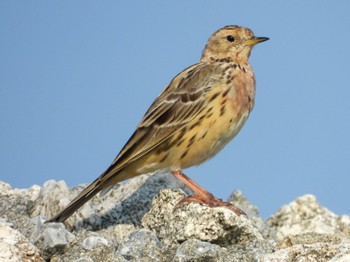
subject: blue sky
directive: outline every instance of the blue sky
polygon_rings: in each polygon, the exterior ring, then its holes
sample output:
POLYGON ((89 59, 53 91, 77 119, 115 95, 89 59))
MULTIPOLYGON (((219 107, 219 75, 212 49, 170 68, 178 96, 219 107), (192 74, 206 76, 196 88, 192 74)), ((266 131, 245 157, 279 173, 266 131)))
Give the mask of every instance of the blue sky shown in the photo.
POLYGON ((315 194, 321 203, 338 214, 350 213, 350 151, 350 101, 350 36, 349 1, 200 1, 157 1, 0 1, 0 8, 0 160, 0 179, 16 187, 24 188, 36 184, 40 185, 49 179, 64 180, 71 186, 90 182, 106 169, 127 140, 148 107, 159 93, 178 72, 198 61, 208 37, 220 27, 233 24, 243 25, 252 29, 256 35, 270 37, 270 41, 255 47, 250 60, 257 78, 256 106, 241 133, 221 152, 213 159, 198 167, 188 169, 185 173, 217 196, 226 199, 234 189, 239 188, 257 206, 264 217, 268 217, 281 206, 306 193, 315 194))

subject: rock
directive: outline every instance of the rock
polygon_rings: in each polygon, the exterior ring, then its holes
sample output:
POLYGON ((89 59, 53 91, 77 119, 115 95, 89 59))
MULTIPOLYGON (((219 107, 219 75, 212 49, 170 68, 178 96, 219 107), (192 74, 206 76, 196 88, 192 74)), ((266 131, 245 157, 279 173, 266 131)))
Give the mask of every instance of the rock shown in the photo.
POLYGON ((350 228, 350 221, 347 215, 340 217, 318 203, 315 196, 311 195, 305 195, 298 198, 289 204, 284 206, 271 217, 267 221, 266 235, 276 241, 278 250, 272 254, 266 256, 267 261, 331 261, 341 261, 350 253, 350 236, 349 232, 350 228))
MULTIPOLYGON (((186 192, 190 192, 186 187, 172 176, 160 174, 156 176, 144 175, 136 177, 127 181, 122 182, 117 185, 105 195, 101 197, 95 197, 84 205, 64 223, 71 228, 80 229, 78 228, 96 230, 106 228, 114 224, 113 220, 119 223, 126 224, 131 223, 135 225, 139 225, 144 214, 149 210, 152 199, 163 188, 169 187, 172 188, 181 188, 186 192)), ((40 215, 50 217, 61 210, 77 195, 88 185, 81 185, 70 190, 63 181, 56 182, 52 180, 45 183, 41 189, 40 194, 32 208, 30 213, 31 217, 40 215)))
POLYGON ((308 233, 314 233, 330 235, 335 235, 347 238, 350 238, 350 220, 348 216, 340 217, 318 203, 315 196, 311 195, 306 195, 296 199, 296 200, 289 204, 284 206, 279 210, 270 218, 266 221, 269 226, 267 234, 274 238, 277 242, 283 240, 285 237, 290 236, 308 233))
POLYGON ((246 242, 263 241, 262 236, 247 217, 243 216, 238 216, 230 210, 222 207, 218 208, 210 208, 206 206, 198 204, 189 204, 177 206, 177 202, 185 195, 181 192, 166 189, 161 191, 159 195, 155 197, 150 211, 142 218, 142 225, 146 228, 155 232, 159 238, 167 245, 176 245, 188 239, 195 239, 212 242, 223 245, 228 245, 246 242))
POLYGON ((259 232, 263 232, 265 228, 265 223, 263 219, 259 216, 259 211, 257 207, 249 202, 248 200, 243 194, 240 190, 236 190, 228 197, 228 202, 243 210, 247 215, 249 219, 259 231, 259 232))
POLYGON ((34 186, 28 189, 14 189, 9 185, 0 181, 0 261, 78 261, 82 262, 101 261, 239 261, 245 262, 256 261, 262 262, 323 261, 341 262, 350 261, 350 219, 348 215, 339 216, 319 204, 314 196, 310 195, 303 196, 284 206, 265 222, 259 215, 258 208, 249 202, 240 191, 235 191, 228 200, 246 212, 247 216, 238 216, 226 208, 212 208, 195 203, 178 205, 179 199, 191 192, 171 176, 165 175, 154 176, 140 176, 121 183, 103 197, 95 197, 79 210, 65 223, 44 223, 45 219, 61 209, 85 187, 81 185, 70 190, 64 182, 48 181, 42 187, 34 186))
POLYGON ((63 223, 52 223, 44 224, 44 219, 38 217, 31 220, 32 224, 29 226, 32 228, 30 237, 29 238, 33 244, 35 244, 42 252, 43 257, 46 259, 50 258, 52 255, 58 252, 62 252, 71 242, 75 240, 75 236, 70 232, 66 229, 63 223))
POLYGON ((51 223, 44 229, 42 233, 43 237, 43 248, 46 249, 59 249, 63 248, 68 245, 68 244, 74 240, 74 235, 65 229, 64 225, 61 223, 51 223))
POLYGON ((345 259, 349 257, 350 251, 350 246, 349 242, 339 243, 339 244, 323 242, 323 237, 320 236, 320 242, 316 242, 319 240, 317 238, 312 240, 315 243, 309 244, 298 244, 276 250, 276 251, 270 254, 266 254, 263 261, 280 262, 280 261, 287 262, 301 261, 314 262, 339 261, 350 261, 345 259))
POLYGON ((128 240, 123 243, 119 246, 118 251, 127 261, 131 260, 135 261, 139 261, 147 259, 154 261, 163 261, 162 257, 162 253, 165 253, 164 244, 159 241, 154 233, 145 229, 141 229, 130 234, 128 240))
POLYGON ((24 235, 26 235, 27 225, 30 219, 29 212, 29 208, 38 196, 41 187, 35 185, 28 189, 14 189, 9 185, 0 181, 0 218, 4 220, 8 221, 24 235))
POLYGON ((178 248, 174 257, 173 262, 194 261, 218 261, 219 257, 219 253, 220 247, 214 244, 208 243, 210 242, 205 242, 195 239, 191 239, 182 243, 178 248))
POLYGON ((105 238, 97 236, 90 236, 86 238, 85 238, 82 243, 82 247, 86 250, 91 250, 97 246, 99 245, 103 245, 108 246, 108 242, 105 238))
POLYGON ((9 225, 0 224, 0 261, 44 261, 44 258, 40 254, 38 249, 26 238, 18 231, 8 226, 9 225))

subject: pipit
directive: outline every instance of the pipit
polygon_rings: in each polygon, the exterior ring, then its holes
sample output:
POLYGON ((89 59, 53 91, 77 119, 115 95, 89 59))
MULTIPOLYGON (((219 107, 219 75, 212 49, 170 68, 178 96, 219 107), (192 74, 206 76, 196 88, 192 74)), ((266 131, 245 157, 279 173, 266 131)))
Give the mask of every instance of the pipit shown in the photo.
POLYGON ((80 207, 99 192, 106 193, 112 186, 121 181, 143 174, 161 172, 170 172, 192 190, 196 194, 186 197, 179 202, 197 202, 211 207, 226 206, 232 210, 238 215, 245 214, 240 209, 215 197, 184 174, 181 170, 193 166, 198 165, 211 158, 223 148, 242 128, 254 106, 256 80, 252 69, 248 61, 253 46, 269 39, 265 37, 255 37, 250 29, 238 26, 226 26, 215 32, 208 40, 199 62, 187 68, 174 77, 169 84, 154 101, 147 111, 131 137, 106 171, 85 189, 62 211, 47 221, 50 222, 61 222, 65 220, 80 207))

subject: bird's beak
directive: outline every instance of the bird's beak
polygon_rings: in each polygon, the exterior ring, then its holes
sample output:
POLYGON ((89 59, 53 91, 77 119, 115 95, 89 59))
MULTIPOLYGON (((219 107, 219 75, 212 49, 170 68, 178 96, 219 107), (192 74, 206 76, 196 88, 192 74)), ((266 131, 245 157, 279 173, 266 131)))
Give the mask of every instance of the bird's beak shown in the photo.
POLYGON ((269 38, 265 37, 253 37, 253 38, 246 40, 245 43, 246 45, 250 45, 253 46, 259 43, 269 40, 269 38))

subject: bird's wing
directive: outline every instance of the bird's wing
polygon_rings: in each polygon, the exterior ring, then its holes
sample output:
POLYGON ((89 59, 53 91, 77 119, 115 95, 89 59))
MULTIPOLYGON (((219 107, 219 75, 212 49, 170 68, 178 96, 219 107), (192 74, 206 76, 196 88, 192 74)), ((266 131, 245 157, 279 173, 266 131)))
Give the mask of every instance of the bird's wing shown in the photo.
POLYGON ((198 115, 201 111, 205 109, 207 105, 207 101, 206 96, 214 86, 218 85, 218 78, 216 78, 215 69, 211 64, 203 63, 198 63, 186 69, 177 75, 156 99, 152 104, 137 127, 135 131, 113 162, 100 178, 101 180, 105 181, 129 164, 135 161, 149 152, 164 142, 178 132, 189 122, 198 115))

